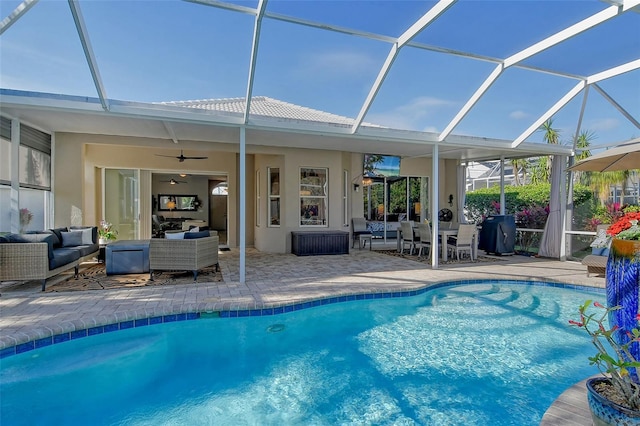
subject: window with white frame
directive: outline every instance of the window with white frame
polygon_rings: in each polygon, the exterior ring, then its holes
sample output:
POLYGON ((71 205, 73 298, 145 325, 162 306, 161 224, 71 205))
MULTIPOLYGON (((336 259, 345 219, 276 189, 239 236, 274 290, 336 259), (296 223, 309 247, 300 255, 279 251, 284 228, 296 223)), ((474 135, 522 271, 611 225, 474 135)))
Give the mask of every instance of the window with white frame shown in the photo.
POLYGON ((300 226, 307 226, 328 227, 328 218, 328 168, 300 168, 300 215, 300 226))
POLYGON ((255 212, 256 216, 255 219, 256 225, 258 228, 261 224, 261 193, 260 170, 256 170, 256 207, 255 212))
POLYGON ((269 226, 274 227, 280 227, 280 192, 279 185, 280 177, 279 168, 268 168, 268 191, 269 201, 268 208, 269 226))
POLYGON ((349 173, 346 169, 343 172, 343 226, 349 226, 348 215, 348 194, 349 186, 348 188, 349 178, 349 173))

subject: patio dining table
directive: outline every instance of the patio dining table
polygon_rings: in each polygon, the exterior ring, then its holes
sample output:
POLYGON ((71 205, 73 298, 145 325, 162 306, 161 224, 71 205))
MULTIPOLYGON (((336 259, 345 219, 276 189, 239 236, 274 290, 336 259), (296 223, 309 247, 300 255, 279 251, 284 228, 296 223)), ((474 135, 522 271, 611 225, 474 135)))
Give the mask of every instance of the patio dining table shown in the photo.
MULTIPOLYGON (((448 250, 446 249, 447 241, 449 237, 458 235, 458 228, 452 229, 446 229, 438 228, 438 234, 440 237, 441 245, 444 245, 442 252, 442 261, 445 262, 448 260, 448 250)), ((478 244, 478 233, 477 230, 474 234, 474 241, 472 245, 472 255, 474 259, 477 259, 478 244)), ((397 249, 398 253, 402 251, 402 233, 401 228, 398 228, 397 249)), ((412 226, 414 235, 419 235, 419 230, 418 226, 412 226)))

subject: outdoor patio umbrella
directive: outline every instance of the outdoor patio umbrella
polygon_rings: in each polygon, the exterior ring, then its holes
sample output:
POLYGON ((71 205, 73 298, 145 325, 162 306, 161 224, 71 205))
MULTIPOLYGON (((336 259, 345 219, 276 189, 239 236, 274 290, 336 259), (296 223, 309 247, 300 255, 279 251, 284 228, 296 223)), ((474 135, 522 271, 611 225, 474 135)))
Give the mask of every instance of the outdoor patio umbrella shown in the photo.
POLYGON ((580 161, 568 169, 572 171, 594 171, 599 172, 623 170, 640 169, 640 137, 626 144, 622 145, 616 147, 597 154, 580 161))

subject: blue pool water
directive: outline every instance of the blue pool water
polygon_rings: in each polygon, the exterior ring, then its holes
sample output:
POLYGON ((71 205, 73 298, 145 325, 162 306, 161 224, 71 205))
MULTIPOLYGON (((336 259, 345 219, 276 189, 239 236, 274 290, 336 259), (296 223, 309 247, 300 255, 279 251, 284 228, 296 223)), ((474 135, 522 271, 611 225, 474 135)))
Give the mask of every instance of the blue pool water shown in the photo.
POLYGON ((0 424, 5 425, 76 425, 80 424, 139 425, 332 425, 336 424, 505 425, 538 425, 546 409, 567 387, 596 372, 586 359, 595 352, 585 334, 568 326, 568 320, 576 317, 577 307, 587 299, 604 300, 602 295, 547 286, 490 283, 443 287, 412 297, 339 303, 272 316, 237 318, 215 318, 156 325, 109 333, 46 347, 3 359, 0 365, 0 424))

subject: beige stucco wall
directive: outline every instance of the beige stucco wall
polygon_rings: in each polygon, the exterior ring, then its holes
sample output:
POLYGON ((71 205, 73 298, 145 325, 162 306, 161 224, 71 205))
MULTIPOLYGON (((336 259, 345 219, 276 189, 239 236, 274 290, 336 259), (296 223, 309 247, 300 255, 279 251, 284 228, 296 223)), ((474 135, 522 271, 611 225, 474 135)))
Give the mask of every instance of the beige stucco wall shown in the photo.
MULTIPOLYGON (((345 152, 307 149, 265 148, 262 153, 249 153, 246 160, 247 179, 246 202, 246 245, 267 252, 286 253, 291 251, 291 231, 324 229, 350 231, 350 217, 364 216, 362 185, 356 193, 352 184, 362 182, 362 154, 345 152), (299 222, 299 167, 329 168, 328 227, 300 227, 299 222), (268 210, 267 167, 280 168, 281 224, 278 228, 269 226, 268 210), (255 182, 257 170, 260 174, 261 205, 258 210, 260 222, 256 223, 256 191, 255 182), (347 216, 345 225, 343 198, 345 187, 347 192, 347 216), (343 175, 347 171, 347 182, 343 175)), ((239 156, 234 150, 238 145, 187 142, 179 145, 170 144, 165 140, 81 134, 57 133, 56 137, 55 174, 55 226, 97 224, 101 218, 101 168, 136 169, 166 173, 185 172, 203 176, 217 174, 227 174, 229 187, 228 206, 228 245, 235 248, 239 242, 239 156), (178 155, 181 148, 189 155, 209 156, 207 160, 179 162, 173 158, 158 157, 154 154, 178 155)), ((449 208, 447 198, 450 193, 456 195, 456 160, 440 160, 439 206, 449 208)), ((407 176, 431 176, 432 163, 430 158, 410 158, 401 161, 401 174, 407 176)), ((149 179, 142 182, 140 198, 149 200, 159 192, 170 190, 156 186, 149 179)), ((456 214, 456 203, 451 209, 456 214)), ((189 212, 195 218, 197 214, 189 212)))
MULTIPOLYGON (((228 178, 229 188, 238 188, 237 154, 223 144, 185 144, 189 147, 169 145, 166 140, 161 140, 97 135, 58 133, 56 137, 56 154, 54 160, 56 178, 54 186, 55 226, 66 226, 71 223, 76 224, 93 225, 99 223, 101 216, 101 179, 100 168, 112 168, 150 170, 165 173, 176 173, 184 172, 203 175, 226 174, 228 178), (160 157, 154 154, 178 155, 181 148, 187 150, 186 155, 209 156, 207 160, 187 161, 181 163, 175 158, 160 157)), ((237 230, 237 215, 238 197, 237 190, 230 190, 228 220, 230 230, 237 230)), ((140 198, 151 200, 152 195, 150 182, 140 188, 140 198)), ((237 245, 237 232, 229 232, 229 244, 233 246, 237 245)), ((246 227, 251 231, 247 233, 248 246, 252 235, 253 222, 249 222, 246 227)))
POLYGON ((338 151, 333 151, 298 149, 282 149, 282 155, 256 155, 254 175, 259 171, 260 175, 261 206, 259 211, 260 223, 256 227, 256 237, 255 244, 257 249, 267 252, 287 253, 291 251, 291 231, 304 230, 349 230, 344 225, 343 194, 344 182, 343 171, 350 166, 349 157, 338 151), (299 171, 301 167, 318 168, 328 168, 328 225, 323 227, 310 227, 300 226, 299 171), (268 204, 267 171, 269 167, 280 167, 280 188, 281 222, 279 227, 270 225, 268 214, 268 204))

